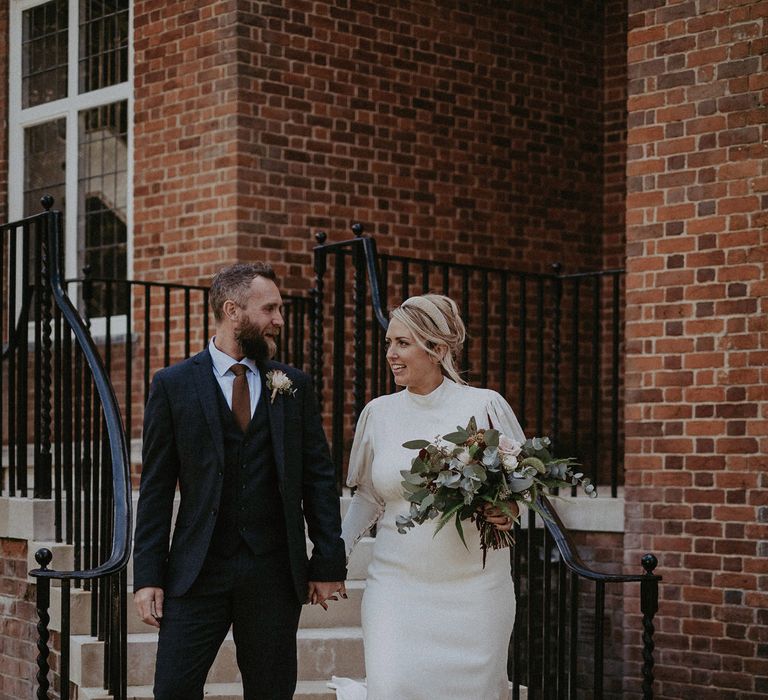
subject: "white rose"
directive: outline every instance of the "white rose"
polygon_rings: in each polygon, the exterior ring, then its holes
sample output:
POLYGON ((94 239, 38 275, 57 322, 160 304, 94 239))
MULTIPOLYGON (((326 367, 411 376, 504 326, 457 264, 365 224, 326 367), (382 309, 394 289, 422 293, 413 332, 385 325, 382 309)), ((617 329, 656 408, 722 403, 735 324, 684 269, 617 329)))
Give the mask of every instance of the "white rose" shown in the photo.
POLYGON ((521 443, 502 434, 499 437, 499 443, 498 448, 501 453, 511 455, 515 457, 519 455, 522 449, 522 443, 521 443))

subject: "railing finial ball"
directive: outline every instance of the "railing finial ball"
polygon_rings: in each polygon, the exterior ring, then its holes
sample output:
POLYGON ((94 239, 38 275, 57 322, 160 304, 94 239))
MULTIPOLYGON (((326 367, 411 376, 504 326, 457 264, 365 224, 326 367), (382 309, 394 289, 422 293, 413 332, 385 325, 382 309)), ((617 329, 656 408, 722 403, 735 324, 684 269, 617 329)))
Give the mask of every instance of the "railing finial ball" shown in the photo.
POLYGON ((323 245, 327 239, 327 235, 325 231, 320 231, 315 234, 316 241, 317 239, 318 244, 323 245))
POLYGON ((46 569, 51 562, 53 557, 51 550, 47 548, 42 548, 37 550, 35 554, 35 559, 41 567, 41 569, 46 569))
POLYGON ((364 232, 364 227, 362 223, 358 222, 354 222, 351 226, 351 229, 355 236, 358 237, 362 236, 364 232))
POLYGON ((42 206, 45 211, 49 211, 54 203, 54 199, 52 195, 46 194, 41 197, 40 202, 42 206))
POLYGON ((645 571, 649 575, 653 573, 658 564, 658 560, 657 557, 649 553, 642 557, 641 563, 645 571))

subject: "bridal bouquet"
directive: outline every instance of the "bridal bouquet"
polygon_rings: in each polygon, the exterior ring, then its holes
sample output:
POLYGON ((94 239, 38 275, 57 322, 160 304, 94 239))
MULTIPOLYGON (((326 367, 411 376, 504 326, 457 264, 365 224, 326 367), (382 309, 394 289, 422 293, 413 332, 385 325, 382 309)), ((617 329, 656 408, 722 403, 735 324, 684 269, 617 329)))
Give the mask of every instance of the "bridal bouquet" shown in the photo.
POLYGON ((409 514, 397 516, 396 524, 399 533, 405 534, 408 529, 432 519, 437 519, 435 534, 452 519, 465 546, 462 520, 472 520, 480 531, 484 566, 487 548, 497 549, 513 545, 512 532, 500 530, 483 518, 483 507, 487 504, 494 505, 508 516, 513 517, 509 504, 514 499, 519 505, 537 510, 536 501, 539 493, 546 488, 562 488, 580 485, 590 497, 598 495, 589 479, 576 470, 577 464, 572 457, 554 459, 549 451, 550 441, 547 437, 529 439, 521 443, 493 429, 479 429, 473 416, 467 426, 431 441, 415 440, 404 443, 403 448, 418 450, 417 456, 413 458, 410 471, 402 469, 404 496, 411 504, 409 514))

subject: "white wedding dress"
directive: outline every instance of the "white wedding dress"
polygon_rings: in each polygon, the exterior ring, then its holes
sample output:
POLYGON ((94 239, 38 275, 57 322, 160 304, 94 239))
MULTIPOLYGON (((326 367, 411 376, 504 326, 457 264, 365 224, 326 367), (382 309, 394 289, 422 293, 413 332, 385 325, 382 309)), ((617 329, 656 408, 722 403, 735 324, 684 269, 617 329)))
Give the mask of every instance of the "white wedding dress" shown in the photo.
POLYGON ((427 522, 399 535, 395 525, 396 516, 409 512, 409 503, 402 497, 401 470, 408 470, 416 452, 402 447, 403 442, 416 439, 430 440, 466 425, 473 415, 479 427, 493 427, 520 441, 525 437, 508 403, 497 392, 460 385, 446 379, 429 395, 417 395, 405 390, 375 399, 366 406, 359 419, 350 459, 348 484, 357 488, 341 530, 348 552, 373 523, 379 522, 361 610, 365 651, 366 685, 346 679, 334 679, 338 700, 508 700, 509 693, 506 668, 508 645, 514 621, 515 601, 508 550, 489 550, 484 570, 478 530, 470 521, 463 522, 467 550, 451 522, 434 537, 435 523, 427 522))

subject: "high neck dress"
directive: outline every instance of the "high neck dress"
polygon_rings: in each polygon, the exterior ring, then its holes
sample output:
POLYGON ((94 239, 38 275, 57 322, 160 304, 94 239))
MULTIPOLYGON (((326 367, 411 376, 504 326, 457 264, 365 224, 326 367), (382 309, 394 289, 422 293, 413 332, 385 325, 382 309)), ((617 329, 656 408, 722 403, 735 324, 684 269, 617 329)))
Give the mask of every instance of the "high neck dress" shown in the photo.
MULTIPOLYGON (((367 681, 367 700, 499 700, 508 698, 507 653, 515 615, 515 597, 508 549, 488 551, 484 570, 478 530, 469 520, 464 522, 465 547, 452 523, 435 535, 435 524, 429 521, 400 534, 395 526, 396 516, 409 513, 409 503, 402 497, 401 470, 409 470, 415 452, 401 446, 404 442, 416 439, 430 440, 466 425, 474 415, 479 428, 492 426, 512 438, 523 441, 525 436, 508 403, 494 391, 459 385, 447 379, 429 395, 418 395, 405 390, 375 399, 366 406, 359 418, 350 459, 348 484, 357 488, 341 530, 348 552, 374 522, 378 525, 361 611, 367 681)), ((365 697, 347 678, 337 683, 337 697, 341 700, 365 697)))

